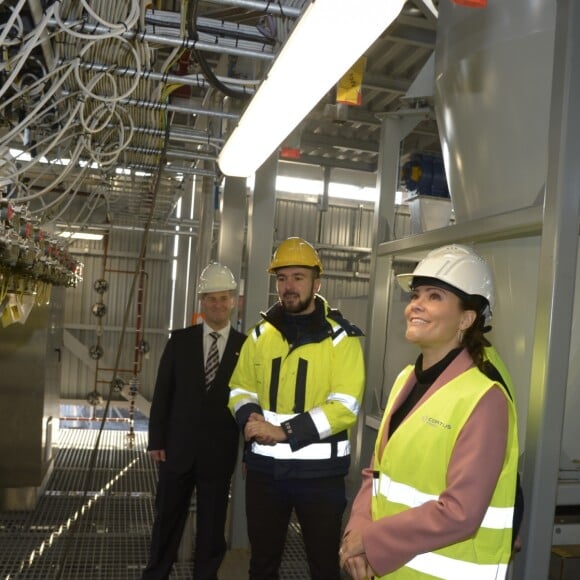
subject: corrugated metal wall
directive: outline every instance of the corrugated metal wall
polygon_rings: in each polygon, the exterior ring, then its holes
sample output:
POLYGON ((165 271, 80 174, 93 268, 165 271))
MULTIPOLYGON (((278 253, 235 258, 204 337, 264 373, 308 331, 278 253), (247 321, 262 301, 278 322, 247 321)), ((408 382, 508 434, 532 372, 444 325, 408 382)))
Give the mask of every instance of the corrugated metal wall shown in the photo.
MULTIPOLYGON (((62 399, 84 399, 96 389, 103 397, 107 397, 112 371, 116 360, 128 301, 144 233, 136 231, 113 230, 108 239, 100 242, 76 241, 70 250, 84 262, 84 278, 77 288, 66 290, 64 326, 70 348, 63 348, 61 395, 62 399), (90 347, 99 342, 105 354, 97 362, 88 355, 90 347), (100 300, 107 307, 106 315, 99 319, 90 310, 100 300), (97 279, 105 279, 110 287, 102 296, 93 288, 97 279)), ((367 297, 370 274, 370 254, 373 232, 373 204, 344 203, 329 205, 327 212, 320 212, 317 203, 282 196, 277 202, 274 239, 280 241, 292 235, 301 236, 318 246, 326 270, 321 293, 331 301, 340 298, 367 297)), ((138 376, 141 395, 151 400, 158 362, 167 339, 170 321, 174 236, 149 232, 144 272, 144 296, 141 326, 144 340, 149 344, 150 350, 143 358, 138 376)), ((128 312, 126 328, 118 368, 118 375, 127 382, 131 379, 136 355, 137 304, 134 298, 128 312)), ((409 217, 406 208, 399 208, 394 229, 400 236, 409 234, 409 217)), ((272 302, 276 296, 272 288, 272 302)))
MULTIPOLYGON (((334 299, 367 296, 370 276, 370 252, 373 241, 374 204, 370 203, 340 202, 334 201, 326 211, 320 211, 318 202, 287 197, 278 199, 275 220, 275 239, 280 242, 290 236, 300 236, 311 242, 318 248, 325 270, 321 292, 330 302, 334 299)), ((408 208, 404 205, 397 207, 395 218, 394 230, 396 237, 404 237, 410 235, 410 220, 408 208)), ((275 292, 273 284, 271 290, 271 301, 275 300, 275 292)))
POLYGON ((84 346, 87 356, 91 345, 101 344, 104 354, 97 362, 89 357, 79 358, 79 351, 65 348, 63 354, 61 397, 66 398, 84 398, 95 389, 105 397, 107 393, 117 358, 119 362, 117 375, 128 383, 137 369, 143 392, 146 396, 152 392, 159 357, 168 336, 171 304, 173 236, 149 233, 142 277, 135 273, 138 268, 143 232, 113 230, 108 239, 101 242, 75 242, 75 253, 80 252, 84 266, 84 279, 77 289, 67 291, 65 313, 65 330, 84 346), (92 305, 101 301, 106 307, 106 314, 99 318, 92 313, 92 305), (136 353, 137 339, 148 342, 149 352, 142 357, 136 353), (100 295, 95 289, 94 282, 100 279, 107 280, 108 290, 100 295), (131 299, 132 286, 135 290, 131 299))

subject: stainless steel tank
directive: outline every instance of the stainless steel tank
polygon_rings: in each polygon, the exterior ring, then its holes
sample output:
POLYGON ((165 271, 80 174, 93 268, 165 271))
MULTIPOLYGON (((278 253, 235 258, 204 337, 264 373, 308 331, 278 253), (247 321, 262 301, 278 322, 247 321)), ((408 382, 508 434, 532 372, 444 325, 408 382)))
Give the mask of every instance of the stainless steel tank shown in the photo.
POLYGON ((547 145, 552 77, 556 3, 552 0, 489 0, 486 9, 475 9, 458 6, 449 1, 440 3, 435 64, 435 107, 450 192, 457 222, 515 210, 542 202, 547 169, 547 145))
MULTIPOLYGON (((557 0, 489 0, 485 9, 462 8, 449 1, 440 3, 435 63, 435 107, 447 178, 457 223, 492 216, 542 203, 548 168, 548 135, 550 119, 557 0)), ((539 426, 527 424, 536 318, 531 309, 537 304, 541 235, 530 236, 476 244, 477 248, 490 263, 496 280, 497 306, 494 316, 491 340, 505 358, 514 379, 518 407, 520 443, 524 443, 526 430, 537 430, 539 426)), ((580 365, 580 338, 580 264, 577 265, 571 348, 564 421, 561 443, 560 480, 580 480, 580 424, 578 420, 580 365)), ((574 504, 580 502, 580 485, 574 488, 574 504)))

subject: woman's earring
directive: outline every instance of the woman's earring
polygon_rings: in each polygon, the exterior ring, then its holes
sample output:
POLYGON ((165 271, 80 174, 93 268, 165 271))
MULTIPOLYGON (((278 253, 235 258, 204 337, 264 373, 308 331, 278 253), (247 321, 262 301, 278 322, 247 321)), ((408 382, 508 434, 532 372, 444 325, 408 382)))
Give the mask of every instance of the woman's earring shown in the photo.
POLYGON ((465 330, 459 329, 458 328, 457 335, 458 341, 461 345, 463 343, 464 331, 465 330))

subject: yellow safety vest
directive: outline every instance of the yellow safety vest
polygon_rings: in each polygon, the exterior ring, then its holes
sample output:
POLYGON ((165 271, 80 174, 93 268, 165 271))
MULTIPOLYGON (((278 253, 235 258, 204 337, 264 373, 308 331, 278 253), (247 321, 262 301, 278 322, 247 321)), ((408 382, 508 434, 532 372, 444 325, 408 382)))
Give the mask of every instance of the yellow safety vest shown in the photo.
MULTIPOLYGON (((410 365, 397 378, 391 392, 375 448, 375 466, 377 471, 373 487, 372 510, 373 521, 436 500, 446 488, 446 474, 456 440, 480 399, 495 383, 474 367, 452 380, 433 394, 399 426, 380 455, 380 444, 385 426, 385 419, 413 369, 410 365)), ((410 580, 432 578, 451 580, 494 580, 505 577, 511 552, 512 527, 518 455, 517 424, 515 406, 506 394, 509 412, 509 430, 504 464, 489 506, 479 529, 473 537, 429 553, 419 554, 397 571, 387 574, 382 578, 410 580)))

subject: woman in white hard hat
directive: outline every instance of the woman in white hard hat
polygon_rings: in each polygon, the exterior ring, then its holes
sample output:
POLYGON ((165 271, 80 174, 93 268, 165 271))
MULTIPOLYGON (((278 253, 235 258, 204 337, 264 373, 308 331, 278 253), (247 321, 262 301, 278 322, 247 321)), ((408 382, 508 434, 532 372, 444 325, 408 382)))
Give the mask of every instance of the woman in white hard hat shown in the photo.
POLYGON ((510 393, 511 381, 501 360, 484 335, 494 306, 493 282, 488 264, 468 246, 452 245, 431 251, 412 273, 397 276, 401 287, 410 293, 410 300, 405 310, 407 325, 406 338, 422 351, 415 364, 404 369, 396 379, 390 394, 379 431, 370 468, 363 471, 363 481, 353 505, 340 550, 341 564, 355 580, 372 577, 410 579, 496 579, 505 577, 511 553, 518 454, 516 410, 510 393))

